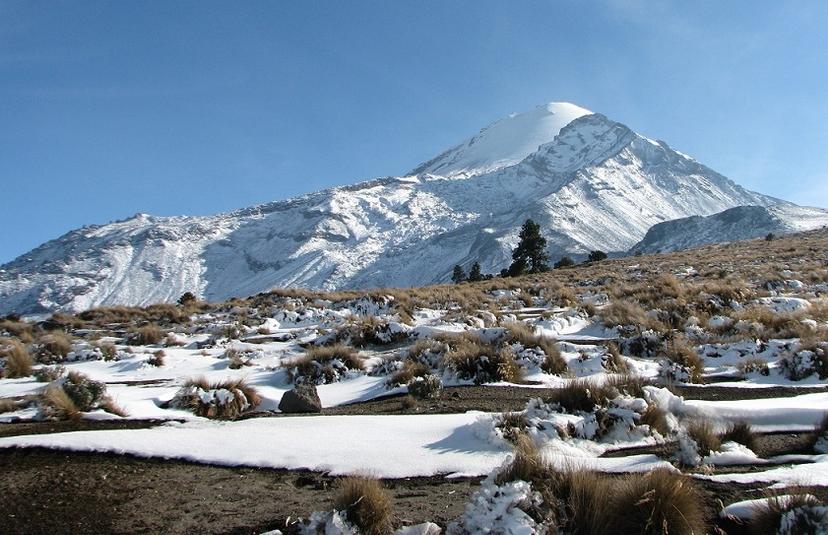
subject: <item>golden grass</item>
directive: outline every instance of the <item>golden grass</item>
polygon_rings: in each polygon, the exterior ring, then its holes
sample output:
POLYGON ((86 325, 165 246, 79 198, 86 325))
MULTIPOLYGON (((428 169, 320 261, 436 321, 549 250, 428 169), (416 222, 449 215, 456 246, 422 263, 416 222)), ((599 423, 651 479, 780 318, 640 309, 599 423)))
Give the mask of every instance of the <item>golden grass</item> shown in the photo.
POLYGON ((16 411, 18 407, 16 400, 8 398, 0 398, 0 414, 10 412, 16 411))
POLYGON ((72 338, 65 333, 59 332, 55 332, 41 337, 38 341, 38 345, 37 360, 43 363, 47 363, 64 360, 68 354, 72 349, 72 338))
POLYGON ((25 346, 16 340, 10 339, 11 340, 0 341, 0 358, 4 360, 4 365, 2 369, 2 375, 9 378, 17 378, 31 376, 33 368, 34 361, 25 346))
POLYGON ((702 498, 694 484, 689 478, 666 469, 658 469, 648 473, 630 475, 621 480, 609 497, 613 504, 614 513, 609 521, 610 533, 622 535, 659 535, 663 534, 676 535, 700 535, 707 532, 702 498))
POLYGON ((58 385, 51 385, 46 388, 41 395, 41 402, 44 412, 47 417, 61 420, 71 420, 75 421, 79 420, 81 416, 81 412, 73 401, 62 387, 58 385))
POLYGON ((145 346, 159 344, 167 334, 160 327, 154 324, 148 324, 131 330, 128 341, 131 345, 145 346))
POLYGON ((377 479, 364 476, 349 476, 339 481, 334 500, 334 507, 338 510, 345 513, 347 519, 358 528, 361 534, 368 535, 386 535, 391 533, 393 525, 393 496, 377 479))

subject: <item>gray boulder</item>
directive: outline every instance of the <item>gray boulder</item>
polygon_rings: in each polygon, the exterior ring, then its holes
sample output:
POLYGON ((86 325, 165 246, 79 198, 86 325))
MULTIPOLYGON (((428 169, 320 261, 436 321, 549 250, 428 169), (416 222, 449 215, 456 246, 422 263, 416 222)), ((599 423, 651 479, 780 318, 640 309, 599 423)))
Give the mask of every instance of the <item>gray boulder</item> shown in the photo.
POLYGON ((287 413, 318 413, 322 411, 321 402, 317 392, 316 386, 311 384, 302 384, 285 393, 280 401, 279 406, 280 411, 287 413))

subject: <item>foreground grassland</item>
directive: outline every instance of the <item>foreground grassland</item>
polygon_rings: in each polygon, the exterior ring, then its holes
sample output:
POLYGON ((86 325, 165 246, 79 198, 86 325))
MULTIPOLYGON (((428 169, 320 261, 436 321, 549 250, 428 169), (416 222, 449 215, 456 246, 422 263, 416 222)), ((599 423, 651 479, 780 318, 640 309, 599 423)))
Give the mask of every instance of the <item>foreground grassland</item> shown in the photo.
POLYGON ((828 527, 828 231, 821 230, 769 240, 753 240, 669 254, 612 259, 529 276, 433 287, 328 293, 286 289, 221 303, 191 301, 140 308, 118 307, 55 315, 38 322, 9 317, 0 321, 0 489, 7 501, 0 515, 0 531, 19 533, 97 532, 256 533, 278 529, 285 533, 438 533, 700 533, 812 533, 828 527), (284 401, 295 388, 312 407, 298 413, 284 401))

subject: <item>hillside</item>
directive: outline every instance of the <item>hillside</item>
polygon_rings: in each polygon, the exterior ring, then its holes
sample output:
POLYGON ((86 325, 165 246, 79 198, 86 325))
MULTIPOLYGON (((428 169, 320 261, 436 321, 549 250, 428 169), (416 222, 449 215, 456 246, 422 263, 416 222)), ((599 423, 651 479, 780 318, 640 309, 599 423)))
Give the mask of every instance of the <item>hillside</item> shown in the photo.
POLYGON ((424 285, 448 280, 453 265, 480 262, 485 272, 497 272, 508 265, 520 225, 529 217, 540 223, 548 240, 551 259, 591 251, 624 252, 641 240, 654 224, 689 216, 714 214, 735 206, 791 206, 779 200, 749 191, 660 141, 653 141, 612 120, 562 102, 497 122, 466 142, 416 169, 417 175, 384 178, 209 217, 156 217, 140 214, 123 221, 75 230, 0 267, 0 313, 37 314, 55 310, 77 311, 96 306, 122 304, 137 305, 174 300, 188 290, 210 301, 248 295, 278 287, 329 289, 424 285), (492 158, 482 159, 480 146, 492 158))

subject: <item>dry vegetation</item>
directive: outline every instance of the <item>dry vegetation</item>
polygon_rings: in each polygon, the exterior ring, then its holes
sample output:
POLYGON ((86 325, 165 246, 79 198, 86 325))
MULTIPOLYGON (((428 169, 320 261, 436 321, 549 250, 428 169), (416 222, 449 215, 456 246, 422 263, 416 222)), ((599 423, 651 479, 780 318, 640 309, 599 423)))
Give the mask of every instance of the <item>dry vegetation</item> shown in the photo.
POLYGON ((393 499, 391 494, 377 479, 365 476, 352 476, 340 480, 334 502, 335 509, 344 512, 348 521, 357 527, 360 533, 367 535, 386 535, 391 533, 393 517, 393 499))
POLYGON ((210 383, 205 377, 187 380, 176 395, 172 402, 173 406, 190 411, 199 416, 215 419, 236 419, 246 411, 256 407, 261 403, 261 398, 254 387, 250 386, 242 379, 235 379, 210 383))
POLYGON ((526 512, 536 521, 565 533, 594 535, 629 534, 697 534, 707 532, 701 495, 691 479, 663 468, 644 474, 632 474, 621 476, 611 476, 574 468, 558 470, 545 463, 537 449, 527 436, 519 436, 516 441, 514 457, 511 463, 497 475, 496 482, 501 484, 517 480, 527 481, 543 497, 543 503, 526 512))

